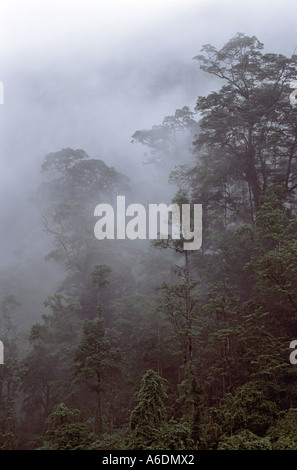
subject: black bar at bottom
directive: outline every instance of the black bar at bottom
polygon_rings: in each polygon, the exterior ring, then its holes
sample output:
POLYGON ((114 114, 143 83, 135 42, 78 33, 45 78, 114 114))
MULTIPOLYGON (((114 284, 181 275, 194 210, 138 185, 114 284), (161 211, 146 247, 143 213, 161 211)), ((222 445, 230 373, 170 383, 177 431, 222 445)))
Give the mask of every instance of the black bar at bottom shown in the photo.
POLYGON ((3 451, 2 457, 8 457, 10 465, 16 459, 22 459, 22 465, 28 460, 28 464, 34 463, 51 465, 57 462, 61 463, 65 460, 68 465, 73 463, 80 466, 83 470, 90 464, 94 466, 93 469, 103 469, 112 466, 118 465, 124 468, 155 468, 159 466, 173 465, 174 467, 187 466, 195 466, 202 470, 211 468, 212 465, 219 464, 224 464, 240 466, 244 463, 246 465, 257 463, 257 465, 269 465, 271 461, 274 465, 280 457, 283 466, 288 458, 292 459, 297 451, 154 451, 111 451, 65 451, 22 451, 3 451))

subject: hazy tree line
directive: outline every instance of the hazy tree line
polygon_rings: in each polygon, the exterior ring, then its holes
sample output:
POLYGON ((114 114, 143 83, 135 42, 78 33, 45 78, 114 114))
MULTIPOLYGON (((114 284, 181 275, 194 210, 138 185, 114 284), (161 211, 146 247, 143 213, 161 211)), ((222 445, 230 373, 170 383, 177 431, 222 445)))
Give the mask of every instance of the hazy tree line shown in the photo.
POLYGON ((135 131, 132 143, 145 146, 144 164, 157 165, 177 188, 174 203, 203 204, 203 245, 199 251, 184 251, 182 240, 131 241, 127 240, 97 240, 94 236, 94 207, 101 202, 115 204, 117 194, 125 195, 128 201, 142 203, 142 196, 130 177, 79 150, 68 148, 47 155, 42 166, 42 182, 36 190, 35 202, 41 214, 40 221, 51 242, 51 250, 43 255, 59 267, 64 276, 56 292, 45 300, 47 312, 38 323, 33 324, 25 339, 11 313, 22 311, 22 302, 12 285, 1 295, 0 338, 5 346, 5 364, 0 366, 0 449, 297 449, 297 440, 294 426, 297 415, 296 367, 289 362, 289 344, 297 335, 297 227, 296 204, 297 174, 297 109, 289 103, 290 82, 297 78, 297 57, 264 52, 258 38, 237 34, 220 51, 208 44, 196 58, 205 73, 215 75, 221 82, 221 89, 198 99, 194 111, 185 106, 150 129, 135 131))

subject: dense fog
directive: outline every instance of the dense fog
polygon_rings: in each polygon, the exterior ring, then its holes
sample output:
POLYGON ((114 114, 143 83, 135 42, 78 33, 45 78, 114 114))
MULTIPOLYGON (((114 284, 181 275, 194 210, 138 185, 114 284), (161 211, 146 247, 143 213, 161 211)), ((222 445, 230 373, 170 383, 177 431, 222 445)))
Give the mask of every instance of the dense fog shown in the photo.
MULTIPOLYGON (((90 159, 100 160, 120 174, 118 188, 126 192, 129 203, 170 203, 178 190, 178 181, 169 181, 170 173, 181 165, 193 165, 195 160, 192 142, 199 130, 200 111, 195 109, 198 98, 220 90, 222 83, 216 75, 204 73, 195 59, 204 44, 210 44, 219 50, 239 33, 256 38, 264 44, 264 51, 291 57, 297 52, 296 19, 297 8, 295 0, 248 0, 241 2, 233 0, 28 0, 1 0, 0 5, 0 79, 4 86, 4 102, 0 107, 0 301, 12 295, 18 303, 11 310, 12 321, 19 330, 19 349, 25 354, 32 325, 42 321, 42 315, 49 314, 49 307, 43 305, 47 298, 64 289, 67 298, 85 305, 85 318, 92 318, 86 298, 89 291, 78 297, 65 281, 65 274, 71 269, 51 255, 57 235, 50 223, 49 209, 53 206, 54 182, 48 199, 44 190, 51 177, 50 172, 41 172, 46 156, 67 149, 82 149, 90 159), (183 108, 192 113, 192 130, 174 137, 175 157, 156 164, 152 159, 151 150, 135 138, 136 131, 151 130, 183 108)), ((148 241, 122 241, 106 245, 98 259, 94 254, 94 265, 100 262, 112 266, 111 285, 102 298, 112 313, 106 319, 108 327, 117 328, 119 305, 113 306, 112 301, 119 302, 127 295, 146 295, 155 301, 156 285, 174 280, 172 264, 181 265, 177 254, 156 254, 148 241)), ((98 191, 98 199, 85 197, 91 217, 96 204, 105 201, 98 191)), ((99 246, 90 227, 87 237, 99 246)), ((23 393, 16 399, 20 410, 23 393)), ((146 301, 144 312, 152 310, 146 301)), ((139 377, 144 370, 135 366, 139 377)), ((49 416, 55 402, 43 417, 49 416)))
MULTIPOLYGON (((0 4, 1 38, 1 77, 5 91, 5 103, 0 107, 1 130, 1 264, 11 261, 12 254, 24 240, 23 230, 31 232, 31 224, 27 225, 35 209, 26 203, 39 181, 41 165, 46 154, 68 147, 84 149, 90 156, 100 158, 120 171, 134 176, 139 182, 154 183, 154 169, 142 166, 143 149, 130 143, 132 134, 139 129, 145 129, 161 123, 165 116, 174 114, 175 110, 186 105, 193 110, 198 96, 203 95, 216 88, 216 80, 200 72, 198 63, 192 60, 200 51, 202 45, 209 43, 220 47, 238 32, 257 36, 267 49, 291 56, 297 44, 294 35, 294 1, 277 2, 249 1, 244 2, 203 0, 145 1, 96 0, 80 1, 4 1, 0 4)), ((167 178, 161 184, 167 185, 167 178)))

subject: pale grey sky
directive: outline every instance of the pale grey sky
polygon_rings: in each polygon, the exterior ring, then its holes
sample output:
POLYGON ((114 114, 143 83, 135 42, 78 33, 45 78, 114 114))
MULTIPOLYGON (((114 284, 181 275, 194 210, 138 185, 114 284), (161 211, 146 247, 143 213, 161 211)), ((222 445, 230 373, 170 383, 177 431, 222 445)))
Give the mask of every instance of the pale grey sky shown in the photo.
POLYGON ((296 23, 297 13, 297 0, 72 0, 0 0, 0 78, 3 82, 5 102, 0 108, 0 238, 11 232, 10 221, 17 216, 30 188, 37 183, 38 173, 45 154, 67 147, 81 148, 123 171, 143 178, 148 177, 148 169, 141 165, 142 147, 130 145, 131 135, 138 129, 149 128, 184 105, 194 108, 197 97, 210 91, 215 84, 200 72, 198 63, 192 60, 203 44, 210 43, 219 48, 238 32, 257 36, 264 44, 266 50, 291 55, 297 45, 296 23))
POLYGON ((251 35, 255 34, 265 45, 268 50, 291 54, 297 45, 295 30, 297 3, 291 0, 155 0, 0 0, 0 77, 5 87, 5 104, 0 107, 0 121, 4 134, 0 140, 6 154, 0 156, 0 169, 7 168, 15 176, 8 161, 18 162, 21 169, 41 153, 56 150, 65 146, 82 147, 91 153, 135 153, 129 145, 131 135, 136 129, 158 124, 163 118, 185 104, 194 107, 197 96, 206 93, 212 84, 201 80, 197 62, 191 60, 200 50, 202 44, 211 43, 219 48, 239 31, 251 35), (11 155, 7 161, 7 151, 11 155))

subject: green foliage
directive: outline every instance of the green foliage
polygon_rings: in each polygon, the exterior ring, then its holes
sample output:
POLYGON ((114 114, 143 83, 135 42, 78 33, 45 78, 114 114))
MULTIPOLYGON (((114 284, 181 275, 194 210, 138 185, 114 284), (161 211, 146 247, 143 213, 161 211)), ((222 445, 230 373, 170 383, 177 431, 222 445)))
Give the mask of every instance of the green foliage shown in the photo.
POLYGON ((130 427, 132 432, 132 436, 130 444, 130 448, 143 450, 155 448, 156 445, 159 441, 162 426, 166 423, 166 408, 164 402, 167 397, 164 381, 154 370, 149 370, 142 376, 141 384, 137 399, 138 403, 132 412, 130 418, 130 427))
POLYGON ((227 436, 222 437, 219 443, 218 450, 271 450, 272 448, 268 437, 260 437, 254 434, 250 430, 246 430, 241 432, 230 437, 225 437, 227 436))
POLYGON ((96 286, 97 290, 97 298, 98 300, 97 309, 99 316, 100 317, 101 317, 103 310, 103 304, 100 299, 100 292, 102 288, 106 286, 109 282, 107 278, 111 271, 110 267, 106 265, 95 265, 95 266, 92 271, 91 274, 92 283, 96 286))
POLYGON ((123 176, 113 168, 106 165, 103 161, 90 158, 85 151, 68 148, 46 155, 42 170, 47 180, 39 187, 36 197, 39 209, 42 214, 43 225, 46 232, 53 238, 53 248, 46 257, 47 260, 53 260, 65 270, 66 278, 60 286, 59 291, 73 298, 79 299, 83 292, 89 289, 89 274, 102 257, 102 244, 97 244, 94 235, 94 207, 104 199, 104 202, 112 202, 114 193, 126 194, 129 190, 128 178, 123 176))
POLYGON ((263 54, 263 46, 257 38, 239 33, 220 50, 210 45, 206 45, 202 48, 203 54, 195 57, 200 63, 200 68, 207 73, 218 77, 223 83, 221 89, 197 100, 196 110, 202 114, 200 125, 201 131, 194 143, 197 160, 196 166, 189 171, 188 176, 196 199, 204 205, 204 212, 208 212, 216 227, 219 221, 223 223, 253 222, 260 205, 260 199, 268 187, 282 186, 284 191, 293 193, 296 188, 296 174, 294 158, 297 119, 295 110, 288 104, 289 82, 296 77, 297 60, 296 56, 288 58, 278 54, 263 54))
MULTIPOLYGON (((107 337, 103 319, 86 320, 83 330, 83 338, 75 353, 76 371, 76 380, 81 381, 97 379, 98 374, 101 376, 105 370, 109 370, 116 367, 116 365, 119 360, 119 351, 111 346, 107 337)), ((93 385, 89 386, 93 389, 93 385)))
POLYGON ((153 427, 157 427, 165 421, 166 417, 166 409, 163 401, 167 398, 164 381, 154 370, 148 370, 142 378, 141 383, 140 390, 138 394, 138 404, 131 413, 130 424, 132 430, 140 428, 143 426, 153 427))
POLYGON ((40 450, 82 450, 87 448, 90 442, 90 432, 88 427, 85 422, 81 422, 82 414, 78 409, 69 409, 64 403, 60 403, 49 416, 47 420, 48 427, 45 435, 46 441, 44 445, 40 450))
POLYGON ((194 341, 198 335, 192 328, 197 312, 198 295, 195 292, 196 282, 192 281, 189 286, 186 282, 175 284, 170 284, 164 283, 157 288, 161 293, 158 300, 158 311, 164 315, 167 321, 172 325, 174 333, 167 340, 174 340, 178 345, 178 349, 176 353, 182 355, 184 365, 190 360, 193 353, 193 345, 194 341))
POLYGON ((106 279, 111 270, 107 265, 95 265, 95 266, 91 274, 93 284, 95 284, 96 285, 98 289, 100 289, 108 284, 109 281, 106 279))
POLYGON ((194 442, 191 436, 191 425, 186 418, 182 418, 181 420, 177 421, 172 419, 161 428, 161 433, 155 446, 155 449, 174 450, 189 450, 194 448, 194 442))
POLYGON ((100 440, 96 439, 92 442, 88 448, 88 450, 126 450, 128 445, 129 433, 127 429, 120 429, 110 434, 106 434, 108 433, 103 434, 100 440))
POLYGON ((4 364, 0 364, 0 449, 10 450, 14 449, 16 442, 17 423, 16 408, 17 401, 20 382, 20 375, 21 367, 19 357, 19 349, 17 345, 19 340, 19 334, 13 316, 16 310, 21 307, 14 295, 4 295, 0 304, 0 337, 5 345, 4 360, 4 364))
POLYGON ((265 383, 248 382, 242 386, 237 388, 234 395, 228 394, 226 395, 223 406, 217 410, 217 414, 220 424, 225 432, 230 434, 237 433, 244 430, 248 430, 257 435, 263 437, 275 419, 277 414, 277 409, 275 403, 269 399, 265 393, 265 383))
POLYGON ((269 312, 283 335, 290 335, 295 328, 297 309, 297 305, 295 301, 296 296, 297 264, 296 260, 297 248, 295 236, 296 232, 297 220, 290 209, 286 208, 281 198, 276 196, 277 192, 269 192, 266 196, 261 205, 257 214, 256 225, 253 236, 254 240, 250 260, 243 268, 247 270, 253 275, 255 282, 255 290, 256 302, 269 312))
POLYGON ((174 115, 165 117, 161 125, 155 125, 149 130, 137 130, 132 136, 132 143, 137 142, 149 147, 149 155, 145 153, 144 164, 156 164, 159 166, 172 169, 175 162, 181 164, 181 159, 185 159, 185 156, 189 157, 189 147, 192 139, 198 127, 197 123, 194 119, 194 114, 186 105, 181 109, 177 109, 174 115))
POLYGON ((185 419, 178 422, 172 419, 168 423, 166 408, 164 403, 167 398, 164 380, 157 373, 152 370, 148 370, 142 378, 141 383, 140 390, 138 394, 138 403, 132 412, 130 418, 130 422, 131 436, 129 444, 129 448, 139 450, 156 450, 161 449, 170 450, 185 449, 192 448, 193 442, 190 437, 191 431, 189 424, 185 419))
POLYGON ((286 411, 281 412, 277 420, 273 426, 269 429, 268 434, 271 441, 273 450, 297 450, 296 424, 297 412, 297 408, 291 408, 286 411))
POLYGON ((14 450, 15 448, 16 437, 13 433, 9 432, 4 434, 0 433, 0 450, 14 450))
POLYGON ((72 379, 73 355, 79 340, 78 336, 82 323, 80 317, 81 307, 78 302, 67 303, 63 295, 57 294, 46 299, 45 305, 50 308, 51 313, 43 316, 43 323, 37 323, 32 326, 29 339, 30 349, 22 360, 20 373, 23 398, 22 406, 26 424, 30 429, 30 434, 39 434, 43 431, 46 419, 54 406, 67 396, 72 379))
POLYGON ((94 320, 90 320, 86 321, 83 330, 83 336, 80 344, 75 352, 75 367, 74 374, 76 383, 86 383, 90 391, 96 395, 97 399, 96 409, 94 421, 94 432, 100 436, 103 430, 101 408, 101 394, 104 389, 103 385, 106 379, 108 388, 108 382, 113 384, 114 388, 119 369, 120 353, 118 348, 112 347, 106 335, 106 331, 104 325, 104 321, 101 317, 94 320))

